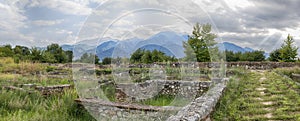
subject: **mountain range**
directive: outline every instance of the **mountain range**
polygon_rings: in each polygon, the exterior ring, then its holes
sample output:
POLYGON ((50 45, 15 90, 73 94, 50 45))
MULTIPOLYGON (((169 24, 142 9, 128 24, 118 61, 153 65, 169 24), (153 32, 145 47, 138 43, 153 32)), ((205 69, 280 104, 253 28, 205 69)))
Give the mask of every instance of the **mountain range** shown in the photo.
MULTIPOLYGON (((183 44, 182 46, 183 41, 187 41, 188 40, 188 36, 187 35, 183 35, 170 31, 165 31, 156 34, 146 39, 134 38, 129 39, 125 40, 119 40, 107 38, 102 38, 100 43, 95 45, 95 43, 98 43, 96 39, 92 40, 87 40, 79 42, 73 45, 62 45, 63 50, 72 50, 74 54, 74 58, 76 59, 80 58, 82 54, 87 53, 94 53, 98 56, 100 60, 104 59, 106 57, 130 57, 131 54, 136 50, 140 48, 142 49, 149 50, 151 51, 155 49, 163 52, 167 55, 172 56, 174 56, 178 58, 181 58, 185 56, 184 51, 183 44)), ((244 48, 232 43, 228 42, 224 42, 222 43, 218 43, 217 45, 221 51, 230 50, 228 51, 239 52, 243 52, 241 53, 254 51, 254 50, 248 47, 244 48)), ((269 54, 265 54, 266 57, 269 54)))

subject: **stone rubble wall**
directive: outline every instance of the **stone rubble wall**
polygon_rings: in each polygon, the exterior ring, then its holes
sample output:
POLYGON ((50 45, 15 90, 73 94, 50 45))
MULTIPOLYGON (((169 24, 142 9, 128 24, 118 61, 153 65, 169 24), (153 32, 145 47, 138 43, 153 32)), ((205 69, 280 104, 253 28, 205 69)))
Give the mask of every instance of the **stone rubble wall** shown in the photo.
MULTIPOLYGON (((210 113, 213 111, 215 106, 219 100, 223 93, 226 87, 226 83, 228 79, 218 79, 213 82, 215 83, 203 82, 194 82, 191 84, 202 85, 203 87, 210 86, 210 89, 183 108, 182 107, 166 106, 150 106, 131 103, 123 102, 112 102, 106 101, 99 99, 80 99, 74 100, 78 103, 85 106, 90 112, 94 116, 98 119, 109 120, 124 120, 137 121, 141 120, 152 121, 166 121, 164 120, 173 121, 195 121, 204 120, 209 117, 210 113)), ((174 81, 172 82, 167 81, 163 83, 169 85, 165 88, 170 90, 163 93, 171 93, 173 89, 170 85, 178 85, 179 82, 174 81)), ((189 83, 187 82, 182 82, 182 85, 189 83)), ((150 81, 147 83, 154 83, 150 81)), ((144 86, 148 86, 145 83, 144 86)))
POLYGON ((73 85, 67 84, 63 85, 59 85, 49 86, 36 86, 35 89, 36 90, 40 92, 41 92, 42 95, 49 95, 57 93, 62 93, 66 90, 69 89, 74 88, 73 85))
POLYGON ((16 87, 17 86, 3 86, 4 89, 12 90, 16 90, 26 92, 29 94, 33 93, 38 92, 45 96, 48 96, 54 94, 60 94, 64 92, 66 90, 74 88, 74 86, 69 84, 61 85, 45 86, 38 86, 34 84, 20 84, 16 87))
POLYGON ((196 121, 205 120, 208 118, 209 118, 210 113, 213 112, 214 109, 217 103, 221 97, 226 87, 226 83, 228 79, 225 79, 219 83, 215 84, 212 88, 203 95, 192 102, 180 110, 177 114, 172 116, 167 119, 167 121, 196 121))
POLYGON ((76 102, 82 105, 97 119, 105 120, 110 121, 108 120, 117 121, 138 121, 142 120, 149 121, 162 121, 167 119, 170 115, 175 113, 176 111, 180 110, 180 107, 164 106, 165 107, 155 106, 150 106, 135 104, 119 103, 111 102, 99 99, 77 99, 76 102))
MULTIPOLYGON (((173 67, 192 67, 197 68, 195 67, 204 68, 219 68, 223 65, 228 68, 237 67, 244 67, 247 69, 264 69, 262 70, 271 69, 285 67, 289 67, 300 66, 300 63, 288 62, 222 62, 224 63, 216 62, 195 62, 193 63, 170 63, 170 66, 173 67)), ((130 68, 148 68, 159 65, 160 66, 165 67, 168 65, 164 63, 156 63, 154 64, 134 64, 127 66, 130 68)))
POLYGON ((149 80, 143 83, 131 84, 117 84, 117 91, 116 96, 117 100, 121 102, 123 101, 128 102, 132 102, 139 101, 144 98, 154 97, 152 96, 154 95, 159 95, 157 94, 165 95, 178 96, 188 98, 193 98, 201 96, 202 94, 208 90, 212 82, 208 81, 190 81, 170 80, 149 80), (190 97, 193 96, 195 97, 190 97))

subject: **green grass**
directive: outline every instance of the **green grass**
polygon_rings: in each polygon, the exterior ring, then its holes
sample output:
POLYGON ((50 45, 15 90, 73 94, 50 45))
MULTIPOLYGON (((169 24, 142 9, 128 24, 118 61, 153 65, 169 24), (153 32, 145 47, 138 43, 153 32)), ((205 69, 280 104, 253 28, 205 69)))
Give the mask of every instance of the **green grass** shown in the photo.
POLYGON ((90 121, 94 119, 84 108, 76 104, 73 100, 78 97, 74 90, 70 90, 61 95, 54 95, 49 97, 45 97, 37 93, 29 94, 23 92, 13 91, 0 90, 0 121, 39 121, 37 120, 46 121, 84 121, 90 121))
POLYGON ((146 105, 159 106, 166 106, 171 104, 175 97, 176 96, 164 95, 159 95, 154 97, 150 99, 148 99, 140 102, 138 103, 146 105))
POLYGON ((300 86, 296 84, 296 82, 288 78, 283 77, 282 74, 289 74, 288 70, 277 69, 272 72, 264 72, 266 79, 262 83, 258 80, 263 76, 256 72, 251 73, 247 72, 243 75, 239 75, 234 77, 229 81, 227 89, 225 93, 217 105, 215 111, 211 117, 214 120, 251 120, 300 120, 300 94, 299 90, 300 86), (256 89, 259 87, 263 87, 267 89, 263 91, 265 95, 259 94, 262 93, 256 89), (268 105, 263 104, 263 102, 273 102, 268 105), (272 117, 266 117, 265 114, 272 114, 272 117))
MULTIPOLYGON (((21 84, 34 84, 42 86, 54 85, 69 84, 74 84, 70 78, 49 78, 44 75, 38 75, 37 72, 42 73, 56 71, 57 67, 48 66, 36 63, 25 62, 21 62, 18 64, 14 63, 12 59, 8 58, 1 58, 0 61, 0 121, 91 121, 95 120, 83 107, 75 103, 74 99, 78 98, 78 95, 74 89, 67 90, 61 94, 57 94, 46 97, 37 92, 29 94, 25 92, 9 90, 2 88, 4 86, 18 86, 21 84)), ((63 69, 62 72, 71 72, 67 69, 63 69)))

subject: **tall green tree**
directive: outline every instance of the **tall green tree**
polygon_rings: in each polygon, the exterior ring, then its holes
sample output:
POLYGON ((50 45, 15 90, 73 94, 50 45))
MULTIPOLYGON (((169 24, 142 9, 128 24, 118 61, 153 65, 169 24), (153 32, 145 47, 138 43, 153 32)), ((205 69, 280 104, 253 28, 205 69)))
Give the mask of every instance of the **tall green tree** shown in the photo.
POLYGON ((30 49, 27 47, 18 45, 16 46, 14 47, 16 48, 13 48, 14 55, 13 56, 15 62, 18 63, 19 63, 20 60, 30 60, 30 49))
POLYGON ((14 55, 14 53, 11 45, 6 45, 1 47, 0 48, 0 57, 13 57, 14 55))
POLYGON ((143 50, 139 48, 140 49, 138 49, 132 54, 130 58, 130 62, 133 63, 141 62, 141 57, 143 56, 144 50, 143 50))
POLYGON ((278 62, 281 60, 282 60, 280 56, 281 55, 280 50, 281 49, 277 49, 275 50, 270 53, 270 57, 268 59, 269 61, 273 61, 278 62))
POLYGON ((63 63, 67 62, 67 56, 63 50, 62 47, 61 47, 57 44, 52 44, 48 46, 47 45, 47 49, 46 52, 51 54, 53 55, 55 59, 55 63, 63 63))
POLYGON ((67 62, 72 62, 73 56, 73 51, 67 50, 69 51, 65 51, 67 61, 66 59, 67 62))
POLYGON ((235 62, 240 60, 240 58, 241 52, 237 53, 235 53, 232 51, 225 50, 226 57, 226 61, 229 62, 235 62))
POLYGON ((219 53, 218 49, 215 45, 217 44, 215 40, 216 37, 217 39, 217 35, 212 33, 211 31, 212 29, 210 24, 205 24, 201 25, 198 23, 194 26, 192 34, 189 38, 187 42, 188 43, 183 42, 183 47, 185 48, 186 60, 189 61, 193 61, 194 56, 196 56, 197 61, 200 62, 207 62, 216 60, 219 53))
POLYGON ((103 59, 102 62, 103 65, 108 65, 112 63, 112 58, 111 57, 107 57, 103 59))
POLYGON ((138 49, 131 55, 130 60, 130 62, 133 63, 146 63, 150 64, 148 63, 159 62, 164 62, 169 61, 174 62, 178 61, 176 57, 173 56, 173 57, 166 55, 165 54, 165 53, 155 49, 153 51, 147 50, 138 49))
POLYGON ((54 55, 51 53, 47 51, 43 51, 42 54, 42 58, 41 62, 44 63, 57 63, 57 61, 54 55))
POLYGON ((298 54, 297 55, 298 47, 294 46, 293 47, 294 41, 294 40, 292 36, 288 35, 287 39, 285 41, 284 39, 284 44, 281 46, 280 51, 280 57, 282 62, 295 62, 298 54))
POLYGON ((256 50, 257 51, 250 52, 246 52, 241 54, 240 57, 240 61, 258 61, 256 62, 264 61, 265 60, 264 51, 256 50))
POLYGON ((188 42, 183 42, 183 47, 185 48, 184 52, 186 55, 184 59, 185 61, 189 61, 193 62, 197 61, 196 53, 195 53, 194 49, 190 46, 188 42))
POLYGON ((152 61, 152 55, 151 51, 147 50, 148 51, 145 51, 141 58, 141 61, 144 63, 148 63, 146 64, 152 63, 153 59, 152 61))
POLYGON ((42 50, 41 50, 36 47, 32 47, 30 50, 31 54, 31 57, 32 61, 41 62, 42 59, 43 61, 42 57, 43 57, 42 53, 43 54, 42 50))

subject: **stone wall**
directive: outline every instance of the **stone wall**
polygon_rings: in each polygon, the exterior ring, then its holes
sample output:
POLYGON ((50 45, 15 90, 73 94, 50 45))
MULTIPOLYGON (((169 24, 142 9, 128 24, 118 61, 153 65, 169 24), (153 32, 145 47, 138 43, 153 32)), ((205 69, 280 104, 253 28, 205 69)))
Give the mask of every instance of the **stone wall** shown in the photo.
POLYGON ((135 104, 119 103, 109 102, 104 100, 98 99, 77 99, 76 102, 80 104, 85 106, 85 107, 95 118, 99 120, 99 119, 107 121, 111 120, 114 121, 141 121, 139 120, 148 121, 162 121, 167 119, 171 114, 175 114, 179 109, 180 111, 180 107, 176 107, 166 106, 162 107, 156 106, 150 106, 135 104))
MULTIPOLYGON (((216 83, 204 82, 193 82, 189 84, 189 82, 168 81, 156 80, 156 82, 150 81, 144 83, 144 85, 139 86, 150 86, 146 84, 151 84, 155 83, 159 84, 163 84, 165 89, 159 92, 161 93, 174 94, 173 90, 178 90, 177 85, 186 85, 186 91, 192 91, 188 89, 188 85, 197 85, 201 87, 207 87, 212 86, 209 90, 205 92, 199 97, 194 100, 185 107, 165 106, 160 107, 158 106, 150 106, 131 103, 125 102, 111 102, 99 99, 80 99, 74 100, 78 103, 85 106, 88 110, 94 116, 98 119, 105 120, 124 120, 137 121, 141 120, 154 121, 162 121, 166 120, 173 121, 183 121, 181 120, 197 121, 202 120, 208 118, 210 114, 213 110, 216 104, 220 98, 226 86, 227 79, 219 79, 214 82, 216 83)), ((184 93, 187 95, 190 93, 186 92, 184 93)), ((126 87, 129 85, 121 85, 126 87)), ((120 92, 126 94, 122 91, 120 92)))
POLYGON ((27 92, 30 94, 31 93, 38 92, 45 96, 48 96, 54 94, 58 94, 62 93, 66 90, 74 88, 74 86, 69 84, 61 85, 45 86, 40 86, 33 84, 21 84, 19 85, 17 86, 19 87, 11 86, 4 86, 5 89, 13 90, 17 90, 27 92))
POLYGON ((286 62, 229 62, 225 64, 227 68, 238 67, 245 67, 247 69, 257 69, 264 70, 278 68, 287 67, 291 67, 300 66, 300 63, 286 62))
POLYGON ((228 79, 225 79, 219 83, 215 84, 212 88, 203 95, 192 102, 180 110, 177 114, 172 116, 167 119, 167 121, 195 121, 206 120, 212 112, 214 109, 217 103, 221 97, 226 87, 226 83, 228 79))
POLYGON ((296 74, 292 73, 291 78, 295 81, 299 83, 300 83, 300 74, 296 74))
POLYGON ((142 83, 130 84, 117 84, 117 90, 116 97, 118 101, 123 102, 121 101, 132 102, 138 101, 149 98, 159 94, 163 95, 167 95, 178 96, 186 98, 193 98, 201 96, 203 93, 207 91, 211 84, 211 82, 209 81, 202 81, 204 82, 198 81, 190 81, 170 80, 149 80, 147 81, 142 83))
MULTIPOLYGON (((192 63, 171 63, 170 66, 173 67, 192 67, 197 68, 195 67, 204 68, 220 68, 221 66, 222 65, 226 65, 224 66, 228 68, 237 67, 244 67, 248 69, 269 69, 285 67, 289 67, 300 66, 300 63, 286 62, 226 62, 222 63, 216 62, 196 62, 192 63)), ((127 66, 130 68, 134 68, 132 67, 139 68, 148 68, 152 67, 156 65, 159 65, 164 67, 168 65, 164 63, 156 63, 154 64, 138 64, 134 65, 134 64, 127 66)))
POLYGON ((49 95, 53 94, 62 93, 66 90, 69 89, 74 88, 73 85, 67 84, 63 85, 59 85, 49 86, 37 86, 36 85, 35 90, 39 91, 42 95, 49 95))

